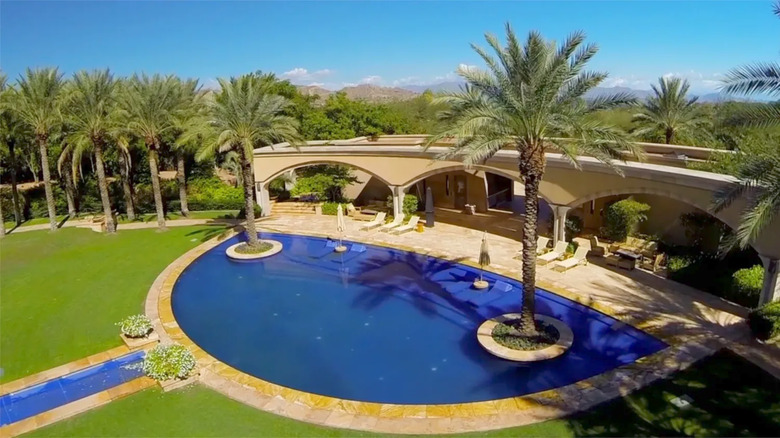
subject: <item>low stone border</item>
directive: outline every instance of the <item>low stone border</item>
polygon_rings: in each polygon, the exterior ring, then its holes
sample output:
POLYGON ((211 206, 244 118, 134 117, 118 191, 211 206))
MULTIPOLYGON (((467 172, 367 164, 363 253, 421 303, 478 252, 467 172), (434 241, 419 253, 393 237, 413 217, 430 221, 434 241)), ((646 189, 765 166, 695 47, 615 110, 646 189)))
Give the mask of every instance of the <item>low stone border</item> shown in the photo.
POLYGON ((516 313, 511 313, 498 316, 491 319, 487 320, 480 325, 477 331, 477 340, 488 352, 503 359, 520 362, 533 362, 546 360, 555 358, 565 353, 571 346, 573 342, 573 332, 566 324, 555 318, 540 314, 534 315, 534 319, 538 320, 555 327, 559 333, 559 338, 556 344, 537 350, 519 350, 510 348, 500 344, 493 338, 492 333, 494 329, 498 324, 506 321, 520 318, 522 314, 516 313))
MULTIPOLYGON (((566 386, 523 396, 479 402, 435 405, 405 405, 374 403, 334 398, 300 391, 260 379, 233 368, 210 355, 197 345, 183 332, 174 318, 171 306, 171 294, 179 275, 201 255, 236 233, 232 233, 209 241, 189 251, 177 259, 160 274, 150 289, 146 302, 146 313, 153 321, 163 341, 180 342, 192 351, 199 367, 199 382, 229 397, 265 411, 324 426, 385 433, 426 434, 477 432, 525 425, 569 415, 626 394, 672 374, 713 353, 722 347, 721 341, 710 334, 690 335, 671 334, 663 330, 664 320, 637 321, 634 315, 617 312, 612 308, 556 286, 539 281, 539 287, 588 306, 665 340, 670 347, 632 363, 566 386)), ((359 238, 350 238, 354 241, 413 252, 478 267, 476 263, 460 260, 443 253, 359 238)), ((489 272, 517 279, 517 272, 490 266, 489 272)), ((328 237, 325 233, 284 232, 282 234, 328 237)))
POLYGON ((264 252, 256 254, 245 254, 237 252, 236 248, 246 243, 247 242, 242 242, 232 245, 226 249, 226 255, 230 258, 236 260, 255 260, 270 257, 280 252, 283 248, 282 243, 274 240, 269 240, 261 239, 260 243, 267 243, 273 245, 270 249, 264 252))
POLYGON ((140 349, 150 344, 159 342, 159 336, 156 331, 152 330, 147 336, 135 338, 132 338, 120 333, 120 337, 123 341, 126 346, 132 350, 140 349))

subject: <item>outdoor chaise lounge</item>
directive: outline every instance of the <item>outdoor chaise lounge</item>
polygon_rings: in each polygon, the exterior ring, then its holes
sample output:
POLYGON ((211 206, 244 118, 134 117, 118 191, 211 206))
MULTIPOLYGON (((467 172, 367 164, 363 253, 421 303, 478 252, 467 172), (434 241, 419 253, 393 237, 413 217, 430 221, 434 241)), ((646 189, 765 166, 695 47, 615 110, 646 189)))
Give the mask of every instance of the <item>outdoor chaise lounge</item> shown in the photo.
POLYGON ((419 220, 419 216, 412 216, 406 224, 391 230, 390 229, 390 233, 395 234, 401 234, 412 230, 416 227, 419 220))
POLYGON ((359 228, 359 230, 369 230, 373 228, 381 225, 384 223, 386 216, 386 212, 378 212, 372 221, 362 224, 359 228))
POLYGON ((537 263, 541 265, 545 265, 558 259, 563 256, 565 252, 568 245, 566 241, 562 240, 557 242, 553 250, 552 251, 537 257, 537 263))
MULTIPOLYGON (((537 248, 536 252, 538 256, 548 251, 548 247, 550 240, 550 238, 542 236, 538 236, 537 241, 537 248)), ((516 259, 522 259, 522 250, 519 250, 514 257, 516 259)))
POLYGON ((360 208, 356 207, 351 203, 346 204, 346 211, 347 215, 353 219, 361 221, 367 221, 372 220, 373 216, 367 212, 363 212, 360 208))
POLYGON ((512 289, 511 285, 498 279, 491 289, 485 292, 476 292, 472 290, 469 297, 466 301, 473 305, 478 306, 483 305, 500 298, 512 289))
POLYGON ((587 264, 587 259, 586 257, 590 249, 586 246, 579 246, 572 257, 568 259, 561 261, 556 262, 553 266, 553 269, 562 272, 564 272, 572 268, 583 264, 587 264))
POLYGON ((400 226, 403 222, 403 215, 398 215, 394 217, 393 221, 387 224, 380 226, 378 230, 386 232, 396 227, 400 226))

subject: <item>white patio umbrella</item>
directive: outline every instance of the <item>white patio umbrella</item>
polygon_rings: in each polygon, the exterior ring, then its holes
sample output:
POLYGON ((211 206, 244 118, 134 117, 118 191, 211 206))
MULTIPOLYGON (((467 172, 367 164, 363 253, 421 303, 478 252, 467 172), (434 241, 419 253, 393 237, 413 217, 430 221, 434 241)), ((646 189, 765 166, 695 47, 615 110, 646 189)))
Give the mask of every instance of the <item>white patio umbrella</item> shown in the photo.
POLYGON ((339 233, 339 241, 338 245, 335 249, 336 252, 345 252, 346 248, 342 243, 343 233, 345 232, 346 228, 343 211, 341 204, 339 204, 337 208, 337 229, 339 233))
POLYGON ((479 280, 474 282, 474 286, 480 290, 488 286, 487 282, 483 280, 483 275, 484 267, 490 265, 489 245, 487 238, 487 233, 485 230, 483 233, 479 257, 479 264, 481 268, 479 280))

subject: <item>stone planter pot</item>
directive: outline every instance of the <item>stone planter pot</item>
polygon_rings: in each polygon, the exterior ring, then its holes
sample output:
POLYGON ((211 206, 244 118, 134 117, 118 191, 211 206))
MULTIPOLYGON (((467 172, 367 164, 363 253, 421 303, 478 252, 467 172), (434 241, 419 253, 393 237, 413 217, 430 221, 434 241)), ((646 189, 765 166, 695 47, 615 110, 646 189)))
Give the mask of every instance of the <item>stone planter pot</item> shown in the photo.
POLYGON ((193 383, 197 380, 198 375, 194 373, 191 376, 185 379, 174 379, 162 381, 158 381, 158 383, 164 392, 169 392, 189 385, 193 383))
POLYGON ((144 337, 136 338, 132 338, 120 333, 120 336, 127 347, 133 350, 143 349, 146 346, 153 343, 157 343, 159 340, 158 332, 152 331, 144 337))
POLYGON ((499 323, 514 319, 519 319, 521 314, 513 313, 498 316, 485 321, 477 330, 477 338, 479 343, 490 353, 502 359, 518 362, 534 362, 553 359, 565 353, 573 345, 573 331, 565 324, 559 320, 548 316, 536 314, 535 319, 554 326, 559 332, 560 336, 556 344, 536 350, 517 350, 499 344, 493 339, 492 332, 494 327, 499 323))
POLYGON ((230 258, 236 260, 256 260, 272 256, 280 252, 283 248, 282 243, 274 240, 261 239, 260 242, 272 244, 272 247, 268 250, 258 254, 243 254, 236 251, 237 247, 246 243, 244 241, 231 246, 226 249, 226 255, 230 258))

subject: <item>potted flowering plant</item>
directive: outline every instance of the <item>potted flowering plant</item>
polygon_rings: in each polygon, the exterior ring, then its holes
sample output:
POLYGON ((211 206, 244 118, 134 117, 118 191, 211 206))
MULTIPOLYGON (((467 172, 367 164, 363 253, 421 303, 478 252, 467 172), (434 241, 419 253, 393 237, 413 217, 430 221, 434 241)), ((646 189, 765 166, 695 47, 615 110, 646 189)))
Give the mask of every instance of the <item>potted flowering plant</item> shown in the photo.
POLYGON ((158 340, 157 334, 153 331, 153 327, 151 321, 146 315, 140 314, 130 316, 115 324, 120 327, 120 335, 126 345, 132 349, 136 349, 158 340))

